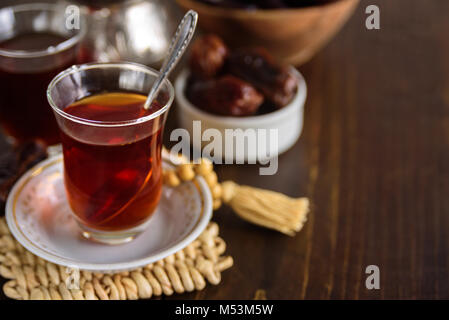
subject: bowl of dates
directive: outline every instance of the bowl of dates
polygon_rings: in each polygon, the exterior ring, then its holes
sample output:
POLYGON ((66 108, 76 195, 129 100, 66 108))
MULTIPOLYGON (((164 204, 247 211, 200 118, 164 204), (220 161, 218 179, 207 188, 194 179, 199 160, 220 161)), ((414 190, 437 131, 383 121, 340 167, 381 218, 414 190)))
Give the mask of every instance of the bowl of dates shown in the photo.
MULTIPOLYGON (((181 126, 189 132, 191 137, 196 137, 199 130, 202 136, 207 129, 213 129, 223 140, 220 144, 225 145, 226 129, 239 130, 258 136, 259 132, 264 131, 266 135, 274 134, 276 141, 268 143, 266 154, 266 158, 270 158, 287 150, 297 141, 301 133, 303 124, 303 110, 307 93, 306 83, 302 75, 296 69, 289 65, 279 64, 266 49, 258 47, 243 48, 231 50, 218 35, 207 34, 195 40, 190 49, 190 57, 188 67, 181 72, 175 82, 175 95, 178 107, 178 120, 181 126), (254 132, 245 131, 249 129, 254 132)), ((257 150, 253 148, 247 148, 245 153, 235 154, 229 156, 214 149, 214 158, 228 158, 244 160, 255 159, 257 150)))

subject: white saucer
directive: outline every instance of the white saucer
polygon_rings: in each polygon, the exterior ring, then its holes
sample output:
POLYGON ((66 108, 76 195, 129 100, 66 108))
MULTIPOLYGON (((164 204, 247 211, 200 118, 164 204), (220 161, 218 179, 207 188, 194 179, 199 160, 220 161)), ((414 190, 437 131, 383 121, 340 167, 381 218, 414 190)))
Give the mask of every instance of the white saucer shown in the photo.
POLYGON ((81 236, 66 199, 62 171, 63 167, 62 156, 60 155, 43 161, 26 173, 14 186, 8 198, 6 208, 6 217, 9 228, 16 239, 27 249, 36 255, 48 261, 68 267, 100 272, 124 271, 141 267, 164 258, 182 249, 198 237, 206 227, 212 215, 212 198, 206 182, 200 177, 191 182, 185 183, 175 188, 164 186, 161 200, 155 213, 150 219, 147 229, 134 240, 125 244, 113 246, 91 242, 81 236))

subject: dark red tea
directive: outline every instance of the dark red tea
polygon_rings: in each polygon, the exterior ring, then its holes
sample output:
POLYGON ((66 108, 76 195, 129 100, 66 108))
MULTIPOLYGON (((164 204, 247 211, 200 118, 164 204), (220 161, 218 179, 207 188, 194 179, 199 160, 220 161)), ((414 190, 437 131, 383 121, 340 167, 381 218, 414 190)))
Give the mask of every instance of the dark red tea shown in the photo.
MULTIPOLYGON (((95 141, 104 141, 100 144, 93 144, 79 140, 61 130, 61 137, 63 145, 65 171, 65 181, 69 202, 73 211, 82 223, 92 228, 107 231, 116 231, 128 229, 141 224, 151 216, 155 209, 161 196, 162 180, 162 168, 161 157, 162 137, 161 128, 149 133, 136 132, 131 141, 125 135, 133 128, 126 127, 112 132, 117 133, 106 132, 107 138, 96 136, 95 141)), ((63 110, 69 114, 83 119, 99 121, 119 121, 134 120, 152 113, 160 108, 156 102, 147 112, 142 108, 147 96, 132 93, 120 92, 94 95, 84 98, 63 110)), ((89 130, 88 126, 80 124, 80 127, 72 127, 73 132, 83 133, 78 130, 89 130)))
MULTIPOLYGON (((2 58, 0 65, 0 122, 6 133, 14 138, 19 142, 38 138, 49 144, 53 144, 59 141, 57 125, 46 97, 46 89, 51 80, 61 71, 74 64, 78 63, 76 56, 52 54, 43 64, 41 58, 18 57, 10 58, 2 58), (2 61, 7 59, 9 61, 8 65, 2 61), (28 64, 24 69, 22 64, 28 64)), ((0 43, 0 49, 9 50, 21 50, 30 51, 45 50, 50 47, 54 47, 67 39, 60 35, 49 33, 33 33, 19 35, 0 43)))

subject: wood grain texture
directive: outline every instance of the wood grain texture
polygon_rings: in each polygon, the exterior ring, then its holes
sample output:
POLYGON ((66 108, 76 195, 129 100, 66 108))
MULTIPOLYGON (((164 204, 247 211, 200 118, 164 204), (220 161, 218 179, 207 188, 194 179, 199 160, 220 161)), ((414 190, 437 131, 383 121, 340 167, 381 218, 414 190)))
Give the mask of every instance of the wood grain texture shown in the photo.
MULTIPOLYGON (((226 207, 215 213, 214 220, 220 224, 220 233, 228 245, 227 252, 235 258, 234 268, 224 272, 220 286, 209 286, 201 292, 169 297, 167 299, 251 299, 259 288, 265 290, 268 299, 382 299, 449 298, 449 18, 449 2, 445 0, 380 0, 362 1, 355 14, 339 34, 315 58, 300 68, 308 83, 309 93, 306 105, 304 130, 299 142, 279 159, 279 172, 274 177, 258 176, 258 167, 253 165, 219 166, 217 170, 220 180, 231 179, 241 183, 283 192, 291 196, 308 196, 313 204, 306 226, 296 237, 292 238, 248 224, 237 217, 226 207), (381 10, 381 31, 365 30, 365 7, 370 4, 378 4, 381 10), (369 291, 365 287, 365 267, 371 264, 379 265, 381 274, 381 289, 369 291)), ((168 123, 169 128, 176 128, 174 108, 168 123)))
POLYGON ((311 198, 312 210, 304 228, 294 239, 252 226, 238 219, 227 207, 216 213, 214 219, 219 222, 230 253, 235 258, 235 266, 223 274, 223 283, 218 287, 210 287, 195 295, 184 295, 179 298, 206 298, 213 299, 252 298, 256 290, 264 289, 268 298, 279 299, 384 299, 449 298, 448 264, 449 234, 449 138, 449 37, 449 21, 444 13, 449 11, 449 3, 444 0, 426 1, 362 1, 354 16, 335 39, 309 63, 300 68, 308 83, 309 91, 306 107, 304 132, 299 142, 279 159, 279 173, 273 177, 258 176, 257 166, 222 166, 217 169, 220 179, 233 179, 240 183, 281 191, 292 196, 306 195, 311 198), (378 4, 381 10, 381 31, 365 30, 365 7, 370 4, 378 4), (371 264, 379 265, 381 274, 381 290, 365 289, 365 267, 371 264))

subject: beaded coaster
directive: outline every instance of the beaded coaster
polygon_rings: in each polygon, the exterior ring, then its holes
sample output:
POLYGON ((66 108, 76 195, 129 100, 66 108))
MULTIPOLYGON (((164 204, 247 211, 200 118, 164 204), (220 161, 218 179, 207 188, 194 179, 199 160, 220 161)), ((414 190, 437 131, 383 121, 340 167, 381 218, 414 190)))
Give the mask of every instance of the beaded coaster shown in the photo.
POLYGON ((67 268, 46 261, 34 255, 21 246, 11 235, 3 217, 0 220, 0 276, 10 280, 4 284, 3 289, 6 296, 13 299, 23 299, 70 300, 74 299, 83 300, 137 299, 150 298, 154 296, 178 294, 204 289, 207 282, 217 286, 221 280, 221 272, 233 266, 233 259, 229 256, 223 256, 227 244, 218 236, 219 230, 217 223, 211 222, 201 235, 184 249, 171 256, 157 262, 130 272, 124 272, 112 274, 95 273, 84 271, 79 272, 76 279, 79 284, 79 289, 70 289, 73 284, 73 274, 69 273, 67 268))
MULTIPOLYGON (((188 292, 205 289, 206 281, 216 286, 221 280, 221 272, 233 266, 233 257, 223 255, 227 245, 218 235, 219 229, 216 223, 211 222, 199 237, 183 249, 171 256, 133 271, 110 274, 84 271, 77 272, 41 259, 25 249, 11 235, 4 218, 0 218, 0 276, 10 280, 3 285, 4 294, 13 299, 98 299, 102 300, 113 299, 134 299, 188 292)), ((213 210, 217 209, 224 203, 230 206, 239 217, 254 224, 278 231, 292 237, 301 230, 306 221, 309 208, 309 200, 305 198, 291 198, 273 191, 238 185, 230 180, 220 184, 211 162, 204 158, 197 164, 188 163, 183 157, 179 157, 174 170, 164 170, 164 183, 172 187, 176 187, 183 182, 192 180, 197 174, 203 177, 210 189, 213 199, 213 210)), ((163 150, 164 159, 169 157, 167 151, 163 150)))

